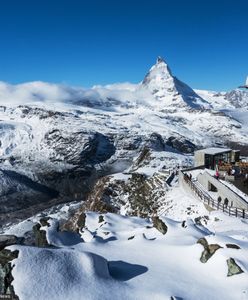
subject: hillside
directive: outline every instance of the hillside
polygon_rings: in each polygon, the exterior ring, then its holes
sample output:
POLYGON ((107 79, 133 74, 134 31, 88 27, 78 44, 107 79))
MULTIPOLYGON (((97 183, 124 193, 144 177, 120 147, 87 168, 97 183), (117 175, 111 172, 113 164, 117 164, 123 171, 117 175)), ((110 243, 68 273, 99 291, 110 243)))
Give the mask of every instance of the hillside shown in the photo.
POLYGON ((248 124, 247 119, 248 93, 240 90, 219 93, 193 89, 173 75, 168 65, 162 58, 158 59, 139 84, 119 83, 86 89, 42 82, 34 82, 15 85, 0 83, 0 231, 0 293, 16 295, 22 300, 29 299, 73 299, 109 299, 109 290, 114 299, 196 299, 247 299, 248 244, 247 221, 226 216, 219 212, 212 212, 199 201, 178 186, 178 170, 194 165, 193 154, 195 150, 207 146, 223 146, 232 144, 247 150, 248 142, 248 124))

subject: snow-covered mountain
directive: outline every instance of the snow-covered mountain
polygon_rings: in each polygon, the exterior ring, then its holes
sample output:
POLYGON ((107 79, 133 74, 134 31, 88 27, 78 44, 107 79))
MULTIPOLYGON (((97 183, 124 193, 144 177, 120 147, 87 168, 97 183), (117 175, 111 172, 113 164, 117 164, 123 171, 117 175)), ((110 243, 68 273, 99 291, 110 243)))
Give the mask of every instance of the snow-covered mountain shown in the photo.
POLYGON ((160 57, 158 57, 156 64, 152 67, 142 82, 141 87, 149 90, 156 100, 159 108, 164 109, 169 107, 188 108, 200 109, 205 107, 209 107, 209 104, 202 98, 192 89, 187 85, 173 76, 171 71, 169 67, 165 61, 160 57))
POLYGON ((5 235, 0 235, 0 294, 18 296, 20 300, 41 299, 71 300, 86 299, 139 299, 216 299, 247 299, 247 252, 248 246, 247 221, 226 216, 221 212, 211 211, 192 195, 178 185, 178 169, 192 166, 194 150, 203 146, 222 146, 232 143, 248 148, 248 93, 238 90, 220 93, 194 90, 174 76, 164 60, 159 58, 140 84, 120 83, 86 89, 39 82, 12 85, 0 82, 0 232, 5 235))
MULTIPOLYGON (((32 205, 32 213, 55 203, 86 197, 100 176, 104 176, 133 169, 135 161, 146 147, 150 149, 152 158, 146 164, 154 164, 156 171, 158 166, 168 169, 172 167, 170 163, 172 153, 180 165, 185 159, 179 158, 178 154, 188 155, 198 147, 212 145, 224 145, 232 142, 248 145, 247 105, 247 93, 238 91, 218 94, 204 91, 195 91, 172 75, 169 67, 163 59, 159 58, 140 84, 122 83, 104 86, 96 86, 88 90, 80 88, 38 82, 15 85, 0 83, 0 134, 0 168, 4 190, 13 196, 9 205, 14 208, 16 201, 21 201, 25 211, 32 205), (15 197, 16 189, 10 188, 18 178, 18 189, 23 192, 21 198, 15 197), (34 194, 42 204, 38 208, 31 203, 34 194), (43 187, 53 190, 52 194, 43 193, 43 187), (26 180, 21 187, 20 177, 23 181, 27 177, 30 181, 27 186, 26 180), (164 165, 158 164, 159 156, 164 165), (41 185, 38 190, 36 183, 41 185), (54 198, 50 195, 59 195, 54 198)), ((18 215, 13 211, 9 217, 19 218, 23 212, 18 208, 18 215)), ((1 193, 0 201, 6 201, 5 195, 1 193)), ((6 219, 3 213, 0 219, 6 219)))
POLYGON ((226 92, 219 92, 200 90, 195 90, 195 92, 203 98, 206 99, 209 104, 215 109, 232 109, 241 108, 247 110, 248 108, 248 92, 243 90, 237 89, 226 92))

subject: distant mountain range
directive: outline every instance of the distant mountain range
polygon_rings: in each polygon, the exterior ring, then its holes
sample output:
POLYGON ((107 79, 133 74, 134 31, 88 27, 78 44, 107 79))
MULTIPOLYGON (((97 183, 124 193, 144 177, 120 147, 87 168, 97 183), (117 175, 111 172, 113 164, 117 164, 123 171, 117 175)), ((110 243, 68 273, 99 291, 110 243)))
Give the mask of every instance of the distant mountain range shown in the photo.
MULTIPOLYGON (((233 143, 248 145, 248 93, 240 90, 220 93, 193 89, 175 77, 166 62, 160 57, 140 84, 121 83, 104 86, 96 86, 87 90, 82 88, 39 82, 34 82, 17 85, 11 85, 1 82, 0 88, 0 179, 4 187, 0 196, 0 202, 4 203, 4 211, 0 212, 0 220, 6 218, 6 193, 13 196, 9 204, 13 209, 12 217, 19 218, 15 214, 15 201, 19 201, 18 210, 20 211, 20 200, 25 211, 32 203, 31 198, 35 196, 39 203, 39 209, 55 203, 85 197, 99 176, 133 169, 133 162, 146 147, 153 152, 159 151, 164 164, 171 168, 171 157, 162 153, 175 153, 175 165, 179 155, 191 154, 196 148, 205 146, 226 145, 233 143)), ((36 211, 37 200, 33 202, 32 212, 36 211)))

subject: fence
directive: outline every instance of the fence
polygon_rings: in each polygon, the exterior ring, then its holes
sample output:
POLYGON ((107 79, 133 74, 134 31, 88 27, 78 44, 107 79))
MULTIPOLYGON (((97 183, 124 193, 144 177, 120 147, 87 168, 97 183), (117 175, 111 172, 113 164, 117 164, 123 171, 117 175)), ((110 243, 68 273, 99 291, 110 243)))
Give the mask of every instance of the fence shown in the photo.
POLYGON ((190 179, 187 175, 182 172, 183 173, 182 180, 184 180, 188 185, 194 193, 196 195, 206 204, 214 209, 217 209, 222 211, 230 216, 233 216, 241 218, 248 219, 248 211, 244 209, 242 209, 235 207, 229 206, 219 202, 211 197, 208 193, 200 189, 194 181, 190 179))

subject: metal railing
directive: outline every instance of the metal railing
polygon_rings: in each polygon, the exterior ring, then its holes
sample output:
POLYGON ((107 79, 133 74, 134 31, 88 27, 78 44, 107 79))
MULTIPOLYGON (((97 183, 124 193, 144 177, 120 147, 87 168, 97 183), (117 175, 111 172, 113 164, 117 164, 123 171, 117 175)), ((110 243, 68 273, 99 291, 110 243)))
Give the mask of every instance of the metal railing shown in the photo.
MULTIPOLYGON (((235 194, 238 198, 245 203, 247 203, 247 199, 243 197, 233 189, 229 186, 226 184, 224 183, 226 182, 233 185, 236 189, 237 188, 234 184, 226 180, 221 175, 220 177, 221 181, 218 182, 225 186, 225 188, 226 188, 231 192, 235 194)), ((207 170, 206 172, 211 178, 215 178, 215 177, 208 172, 207 170)), ((216 180, 218 179, 214 179, 216 180)))
POLYGON ((207 192, 201 190, 192 179, 189 178, 186 174, 182 172, 182 175, 183 179, 188 185, 197 197, 202 201, 209 206, 214 209, 220 210, 229 215, 230 216, 234 216, 240 218, 248 219, 248 211, 244 209, 239 208, 226 205, 223 203, 219 202, 211 197, 207 192))

